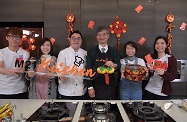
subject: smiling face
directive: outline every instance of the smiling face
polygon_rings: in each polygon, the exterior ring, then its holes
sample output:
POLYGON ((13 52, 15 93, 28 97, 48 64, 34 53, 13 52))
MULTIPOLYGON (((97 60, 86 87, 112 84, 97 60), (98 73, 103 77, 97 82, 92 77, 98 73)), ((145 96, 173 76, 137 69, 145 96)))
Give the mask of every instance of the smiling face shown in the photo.
POLYGON ((75 33, 71 35, 70 42, 71 47, 76 51, 78 51, 78 50, 80 47, 82 43, 82 39, 80 34, 76 33, 75 33))
POLYGON ((98 32, 96 36, 97 40, 98 40, 99 44, 104 45, 106 45, 109 38, 109 34, 107 30, 103 30, 99 32, 98 32))
POLYGON ((44 41, 46 42, 42 45, 41 46, 40 48, 43 54, 44 55, 48 55, 51 50, 51 45, 49 41, 44 41))
POLYGON ((21 36, 17 35, 8 34, 6 37, 7 41, 8 39, 9 46, 15 47, 19 47, 20 42, 21 40, 21 36))
POLYGON ((162 39, 158 39, 156 42, 155 46, 155 50, 159 53, 165 53, 165 51, 167 47, 167 46, 166 42, 162 39))
POLYGON ((136 50, 133 46, 129 45, 127 45, 126 48, 126 52, 127 56, 131 57, 135 55, 136 51, 136 50))

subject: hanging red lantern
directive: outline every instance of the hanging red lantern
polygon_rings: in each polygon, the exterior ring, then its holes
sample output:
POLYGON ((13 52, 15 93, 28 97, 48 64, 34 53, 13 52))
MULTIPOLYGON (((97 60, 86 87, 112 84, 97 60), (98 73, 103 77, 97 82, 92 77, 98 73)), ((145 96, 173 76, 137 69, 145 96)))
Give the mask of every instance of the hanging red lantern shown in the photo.
POLYGON ((127 29, 126 25, 127 26, 127 24, 125 24, 121 19, 120 21, 118 16, 116 16, 116 18, 109 27, 110 27, 110 32, 113 34, 115 34, 118 41, 118 50, 120 50, 120 39, 122 35, 122 33, 126 33, 127 29))
POLYGON ((75 17, 73 16, 75 15, 69 14, 68 14, 66 18, 66 20, 70 23, 74 22, 75 17))

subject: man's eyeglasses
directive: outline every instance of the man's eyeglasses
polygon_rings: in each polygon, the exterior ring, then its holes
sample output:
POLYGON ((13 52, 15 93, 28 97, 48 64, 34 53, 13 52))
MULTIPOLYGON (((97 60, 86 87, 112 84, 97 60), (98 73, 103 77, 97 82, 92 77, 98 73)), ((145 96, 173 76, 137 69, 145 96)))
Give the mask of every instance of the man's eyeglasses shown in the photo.
POLYGON ((76 37, 72 36, 71 38, 74 42, 75 40, 80 41, 81 39, 81 37, 74 38, 76 37))
POLYGON ((12 39, 20 40, 22 38, 20 36, 12 35, 8 35, 9 38, 12 39))
POLYGON ((103 34, 97 34, 98 37, 105 36, 109 35, 107 34, 109 33, 105 33, 103 34))

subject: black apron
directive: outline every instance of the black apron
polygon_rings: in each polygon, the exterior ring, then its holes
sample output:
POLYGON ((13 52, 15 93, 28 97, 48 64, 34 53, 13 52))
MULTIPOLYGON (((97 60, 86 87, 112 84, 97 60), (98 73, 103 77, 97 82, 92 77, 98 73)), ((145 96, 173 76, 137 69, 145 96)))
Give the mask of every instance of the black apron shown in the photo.
MULTIPOLYGON (((98 74, 98 75, 93 81, 93 85, 95 92, 95 98, 93 99, 102 100, 110 100, 115 99, 115 79, 114 74, 108 74, 109 76, 109 80, 110 84, 109 85, 105 83, 105 79, 104 74, 98 74)), ((96 52, 96 54, 94 64, 94 68, 97 69, 99 67, 104 65, 106 63, 101 60, 104 60, 113 61, 112 57, 113 57, 111 52, 110 51, 109 49, 106 53, 101 53, 99 49, 99 47, 96 52)))

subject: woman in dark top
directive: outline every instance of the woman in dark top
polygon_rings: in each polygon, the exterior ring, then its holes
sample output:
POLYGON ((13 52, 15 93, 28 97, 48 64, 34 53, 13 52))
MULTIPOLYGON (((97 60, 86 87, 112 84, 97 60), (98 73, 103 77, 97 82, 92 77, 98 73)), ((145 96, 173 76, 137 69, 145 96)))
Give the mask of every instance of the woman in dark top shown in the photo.
POLYGON ((153 63, 147 63, 147 66, 149 70, 149 77, 146 83, 145 89, 143 93, 143 99, 150 100, 163 100, 170 99, 170 96, 172 92, 171 80, 172 81, 176 78, 177 74, 177 62, 176 58, 172 55, 169 54, 168 47, 168 43, 167 38, 162 36, 158 36, 155 40, 154 45, 154 52, 152 56, 154 60, 153 63), (156 63, 154 66, 155 61, 160 62, 162 62, 162 64, 164 67, 157 68, 157 67, 156 63))

